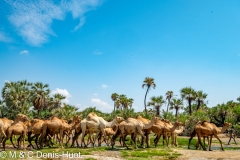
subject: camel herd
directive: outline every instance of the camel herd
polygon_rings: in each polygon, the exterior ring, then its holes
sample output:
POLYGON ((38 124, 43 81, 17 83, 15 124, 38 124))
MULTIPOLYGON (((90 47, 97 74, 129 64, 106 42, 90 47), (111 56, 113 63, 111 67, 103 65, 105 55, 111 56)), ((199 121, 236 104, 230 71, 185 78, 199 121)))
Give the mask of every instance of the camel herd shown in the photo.
MULTIPOLYGON (((154 117, 150 120, 139 116, 135 118, 130 118, 124 119, 121 117, 116 116, 112 121, 108 122, 94 113, 89 113, 87 117, 83 120, 77 115, 71 120, 67 121, 54 116, 48 119, 44 120, 36 118, 31 120, 29 120, 27 116, 22 114, 17 115, 14 121, 4 118, 0 118, 0 145, 5 150, 6 146, 6 142, 9 138, 14 148, 20 149, 22 145, 25 150, 25 137, 28 136, 27 140, 29 144, 27 147, 31 147, 35 149, 40 149, 46 146, 52 147, 53 143, 53 138, 63 148, 64 139, 66 147, 71 139, 71 147, 75 147, 75 142, 78 147, 87 147, 90 143, 94 147, 97 139, 99 147, 103 141, 107 144, 105 145, 114 147, 117 137, 121 137, 119 141, 122 146, 129 147, 126 143, 126 136, 131 135, 131 140, 135 143, 134 147, 137 148, 137 141, 138 137, 141 137, 140 145, 145 149, 145 142, 148 148, 150 145, 150 140, 149 136, 151 132, 155 134, 154 144, 156 148, 162 135, 168 148, 170 137, 172 140, 172 145, 178 146, 177 137, 184 129, 184 124, 180 122, 176 122, 173 124, 167 120, 154 117), (13 139, 17 134, 18 136, 14 145, 13 139), (79 146, 78 139, 81 134, 81 142, 79 146), (34 139, 35 145, 31 144, 34 139), (86 139, 86 134, 89 137, 86 139)), ((215 136, 219 141, 221 145, 221 149, 223 150, 222 143, 217 134, 224 132, 231 124, 226 122, 222 129, 217 128, 214 124, 204 121, 196 125, 189 140, 189 145, 193 137, 197 135, 198 138, 197 147, 200 145, 206 151, 205 142, 206 137, 208 140, 209 150, 211 150, 212 137, 215 136), (204 145, 202 145, 201 137, 204 139, 204 145)))

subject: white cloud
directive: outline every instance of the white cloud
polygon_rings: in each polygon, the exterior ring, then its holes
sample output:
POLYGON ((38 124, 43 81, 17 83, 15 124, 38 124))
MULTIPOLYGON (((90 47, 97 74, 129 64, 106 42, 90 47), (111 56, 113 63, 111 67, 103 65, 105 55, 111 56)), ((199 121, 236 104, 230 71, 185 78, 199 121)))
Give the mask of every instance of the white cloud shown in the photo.
POLYGON ((102 111, 109 112, 111 112, 113 108, 112 106, 105 102, 100 100, 101 99, 93 98, 91 100, 91 104, 97 108, 95 109, 98 109, 102 111))
POLYGON ((8 80, 3 81, 6 83, 10 83, 10 81, 8 80))
POLYGON ((73 19, 79 19, 80 21, 78 25, 74 27, 74 31, 75 31, 85 24, 85 19, 84 14, 90 10, 94 9, 96 7, 100 4, 100 0, 61 0, 57 1, 53 0, 37 0, 33 1, 17 0, 19 1, 11 0, 5 0, 10 6, 12 11, 8 17, 9 21, 14 25, 19 35, 23 37, 23 39, 31 45, 35 46, 39 46, 44 43, 48 42, 49 36, 55 35, 55 34, 51 27, 53 20, 65 20, 65 16, 69 11, 72 15, 73 19))
POLYGON ((59 93, 60 94, 66 97, 62 102, 69 104, 70 103, 69 98, 73 96, 65 89, 56 88, 56 90, 52 91, 51 95, 52 93, 52 95, 55 94, 59 93))
POLYGON ((98 96, 98 94, 96 93, 94 93, 94 96, 98 96))
POLYGON ((101 87, 104 89, 109 87, 105 84, 102 84, 101 87))
POLYGON ((26 54, 30 53, 26 50, 24 50, 19 53, 21 54, 26 54))
POLYGON ((5 42, 6 43, 14 41, 11 39, 11 38, 6 36, 5 33, 0 31, 0 42, 5 42))

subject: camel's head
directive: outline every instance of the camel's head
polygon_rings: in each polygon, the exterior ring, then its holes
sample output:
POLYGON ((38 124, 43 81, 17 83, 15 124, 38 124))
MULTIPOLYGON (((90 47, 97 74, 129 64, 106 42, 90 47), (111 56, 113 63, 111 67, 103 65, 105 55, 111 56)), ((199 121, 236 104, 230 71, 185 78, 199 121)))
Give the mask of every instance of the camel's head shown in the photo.
POLYGON ((75 115, 73 119, 74 122, 76 123, 80 123, 81 121, 81 117, 77 115, 75 115))
POLYGON ((232 124, 227 122, 226 123, 225 121, 224 126, 228 127, 233 125, 232 124))
POLYGON ((177 126, 183 126, 183 123, 181 122, 176 121, 175 124, 177 126))
POLYGON ((143 117, 141 115, 137 115, 136 118, 137 119, 141 119, 143 117))
POLYGON ((16 117, 16 120, 24 122, 28 121, 28 117, 26 115, 22 114, 18 114, 16 117))
POLYGON ((152 121, 155 123, 161 118, 158 117, 152 117, 152 121))
POLYGON ((119 123, 125 120, 124 119, 124 118, 117 116, 116 115, 116 119, 117 123, 119 123))

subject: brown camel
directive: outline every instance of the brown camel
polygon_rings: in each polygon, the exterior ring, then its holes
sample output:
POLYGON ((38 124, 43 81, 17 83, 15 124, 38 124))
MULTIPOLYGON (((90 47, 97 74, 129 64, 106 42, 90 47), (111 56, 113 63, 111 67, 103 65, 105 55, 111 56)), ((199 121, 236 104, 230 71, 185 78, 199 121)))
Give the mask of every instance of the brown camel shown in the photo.
POLYGON ((178 146, 177 137, 180 133, 182 133, 185 127, 184 126, 180 126, 179 129, 174 130, 171 134, 172 141, 172 145, 178 146))
POLYGON ((182 126, 184 124, 180 122, 175 122, 173 126, 171 123, 165 123, 165 126, 163 135, 165 136, 166 146, 168 147, 169 142, 169 138, 171 137, 172 132, 174 132, 178 126, 182 126))
POLYGON ((67 126, 66 122, 64 120, 57 118, 59 117, 53 116, 50 120, 46 120, 43 124, 42 133, 40 144, 41 148, 43 148, 43 144, 44 140, 46 143, 46 139, 48 135, 54 136, 55 135, 59 135, 59 142, 62 149, 63 147, 63 139, 64 131, 65 131, 75 125, 75 123, 79 122, 79 117, 77 116, 74 117, 72 122, 73 123, 69 125, 71 126, 67 126))
POLYGON ((0 147, 3 140, 6 136, 6 132, 7 128, 11 126, 11 125, 14 121, 7 118, 0 118, 0 147))
POLYGON ((222 145, 222 141, 219 139, 218 134, 225 132, 230 125, 232 124, 225 122, 223 127, 221 128, 223 129, 216 128, 218 127, 214 124, 206 121, 204 121, 200 124, 197 124, 194 129, 193 133, 192 133, 190 138, 189 141, 188 148, 190 148, 190 143, 193 137, 197 134, 198 138, 198 140, 200 144, 204 151, 205 150, 206 150, 205 146, 203 146, 201 141, 201 137, 210 137, 209 147, 209 151, 212 151, 211 147, 212 139, 213 136, 217 138, 221 145, 221 150, 225 151, 224 150, 222 145))
MULTIPOLYGON (((115 140, 120 133, 124 146, 128 147, 125 142, 125 139, 127 135, 131 135, 131 137, 133 140, 135 144, 135 148, 137 149, 137 145, 136 140, 137 135, 143 136, 142 137, 144 142, 146 138, 143 132, 144 129, 148 129, 152 127, 152 125, 160 118, 154 117, 153 117, 150 123, 146 124, 145 124, 138 120, 133 118, 129 118, 119 124, 119 129, 112 139, 111 143, 112 147, 115 145, 115 140)), ((143 144, 143 148, 145 148, 145 143, 144 143, 143 144)))
POLYGON ((167 146, 168 146, 169 138, 172 132, 176 129, 178 125, 182 125, 183 124, 178 122, 176 123, 175 124, 175 128, 174 125, 172 125, 170 121, 165 119, 161 119, 163 120, 158 120, 152 127, 152 132, 153 132, 157 135, 155 139, 154 138, 155 147, 157 147, 158 142, 162 135, 163 135, 163 146, 164 144, 164 138, 167 142, 167 146))
POLYGON ((38 119, 35 119, 31 120, 31 127, 28 128, 28 138, 29 146, 34 148, 34 149, 36 148, 32 145, 31 141, 35 138, 35 143, 37 147, 38 148, 39 148, 38 143, 37 144, 38 139, 42 132, 42 128, 44 121, 45 120, 38 119), (34 135, 31 138, 31 136, 33 133, 34 135))
POLYGON ((27 128, 28 128, 26 124, 24 124, 28 122, 28 118, 27 116, 22 114, 18 114, 16 117, 15 121, 11 125, 6 131, 6 136, 3 141, 3 150, 5 150, 5 145, 6 141, 10 138, 10 140, 12 144, 14 147, 15 148, 16 148, 12 141, 12 136, 15 135, 20 135, 19 139, 18 140, 18 150, 21 146, 21 141, 19 145, 19 140, 22 140, 24 150, 25 142, 25 137, 27 133, 27 128))
MULTIPOLYGON (((145 137, 146 135, 146 140, 147 148, 149 148, 150 144, 149 134, 150 134, 152 129, 150 127, 149 129, 145 129, 143 130, 144 132, 145 137)), ((141 117, 143 116, 138 115, 136 118, 137 120, 142 122, 142 123, 146 124, 150 123, 151 120, 141 117)), ((143 138, 141 143, 142 145, 143 143, 143 138)))

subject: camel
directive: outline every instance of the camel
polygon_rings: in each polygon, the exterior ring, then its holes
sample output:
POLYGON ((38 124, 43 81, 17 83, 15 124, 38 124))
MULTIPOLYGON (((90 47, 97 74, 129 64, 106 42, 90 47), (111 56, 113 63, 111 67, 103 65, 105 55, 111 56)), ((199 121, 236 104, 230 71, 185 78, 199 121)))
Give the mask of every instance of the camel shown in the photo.
MULTIPOLYGON (((149 134, 151 133, 151 128, 147 128, 149 129, 144 129, 144 134, 146 137, 147 148, 149 148, 150 144, 149 134)), ((136 118, 137 120, 143 122, 141 123, 147 124, 151 121, 150 120, 142 117, 143 116, 138 115, 136 118)), ((143 141, 140 143, 143 144, 143 141)))
POLYGON ((175 129, 179 126, 183 124, 181 122, 177 122, 173 125, 171 124, 169 120, 161 119, 163 120, 158 120, 152 127, 152 132, 153 132, 157 135, 155 139, 154 138, 155 147, 157 147, 158 142, 162 135, 163 135, 163 146, 164 144, 164 139, 165 139, 167 147, 168 147, 169 141, 169 139, 171 135, 171 133, 175 131, 175 129))
MULTIPOLYGON (((133 140, 135 144, 135 149, 139 148, 137 146, 136 139, 137 135, 141 135, 143 139, 143 141, 144 142, 146 138, 143 132, 144 129, 148 129, 152 127, 152 125, 160 118, 154 117, 153 117, 150 123, 145 124, 138 120, 133 118, 129 118, 119 124, 119 129, 115 135, 113 137, 111 143, 112 147, 112 149, 115 144, 115 140, 120 133, 124 146, 126 146, 128 150, 128 147, 125 142, 125 139, 127 135, 131 135, 131 137, 133 140)), ((145 144, 143 143, 143 145, 142 147, 145 148, 145 144)))
POLYGON ((34 148, 34 149, 36 148, 32 145, 31 141, 35 138, 35 143, 38 149, 39 147, 37 141, 42 132, 42 128, 44 121, 45 120, 38 119, 35 119, 31 120, 31 127, 28 128, 28 138, 29 146, 34 148), (31 137, 31 134, 33 134, 35 135, 31 137))
POLYGON ((185 127, 184 126, 180 126, 179 129, 174 130, 171 134, 172 141, 172 145, 178 146, 177 137, 180 133, 182 133, 185 127))
POLYGON ((206 121, 204 121, 201 123, 196 125, 193 132, 192 132, 191 136, 189 140, 188 148, 190 148, 190 143, 193 137, 197 134, 198 138, 198 140, 202 148, 206 151, 206 150, 205 146, 203 146, 201 141, 201 137, 206 137, 210 136, 210 142, 208 142, 209 144, 209 151, 212 151, 211 147, 212 139, 213 136, 217 138, 221 145, 221 150, 224 151, 222 144, 222 141, 219 139, 218 134, 225 132, 230 125, 231 127, 231 123, 229 123, 225 122, 223 127, 221 128, 223 129, 216 128, 218 127, 214 124, 206 121))
POLYGON ((165 126, 163 134, 165 137, 166 145, 168 148, 169 141, 170 135, 171 137, 172 132, 174 132, 178 126, 182 126, 184 124, 180 122, 175 122, 173 126, 171 123, 165 123, 165 126))
POLYGON ((157 135, 155 139, 154 140, 155 147, 157 147, 158 142, 161 137, 162 134, 163 136, 165 126, 165 122, 162 120, 157 120, 155 124, 151 127, 152 132, 156 134, 157 135))
POLYGON ((66 131, 66 130, 74 127, 79 121, 79 116, 74 116, 72 123, 68 125, 67 124, 64 120, 57 118, 59 117, 54 116, 49 120, 47 120, 43 123, 41 140, 40 145, 42 149, 43 147, 43 141, 46 141, 47 136, 50 135, 52 136, 56 134, 58 135, 59 133, 59 142, 62 149, 63 147, 63 141, 64 131, 66 131))
POLYGON ((27 133, 27 128, 28 128, 26 124, 24 123, 28 122, 28 118, 27 116, 22 114, 18 114, 16 117, 15 121, 11 125, 6 131, 6 136, 3 141, 3 150, 5 150, 5 145, 6 141, 10 138, 10 140, 12 144, 14 147, 15 148, 16 148, 12 141, 12 136, 15 135, 20 135, 20 137, 18 139, 18 150, 21 146, 21 141, 19 146, 19 140, 22 139, 23 147, 25 150, 24 145, 25 147, 25 137, 27 133))
POLYGON ((73 129, 75 129, 76 128, 79 123, 80 125, 81 119, 80 117, 75 117, 75 121, 74 123, 71 119, 68 123, 64 122, 63 124, 64 128, 64 133, 63 131, 64 135, 62 136, 66 135, 68 137, 68 141, 67 139, 65 146, 67 146, 67 145, 71 138, 70 137, 71 133, 72 134, 73 129))
POLYGON ((14 121, 7 118, 0 118, 0 147, 2 142, 2 141, 6 136, 6 132, 7 128, 11 126, 11 125, 14 121))
MULTIPOLYGON (((105 128, 109 128, 114 126, 117 123, 119 123, 124 120, 122 117, 120 117, 116 116, 113 120, 114 121, 108 122, 103 119, 103 118, 98 116, 94 113, 89 113, 86 119, 82 120, 81 122, 82 136, 81 143, 84 142, 84 146, 87 147, 86 143, 85 145, 84 139, 86 132, 87 128, 89 131, 89 136, 91 137, 93 133, 97 133, 96 137, 98 137, 99 134, 102 134, 104 136, 104 140, 106 143, 106 134, 104 130, 105 128)), ((96 138, 95 139, 93 143, 92 142, 94 148, 94 146, 96 138)))

